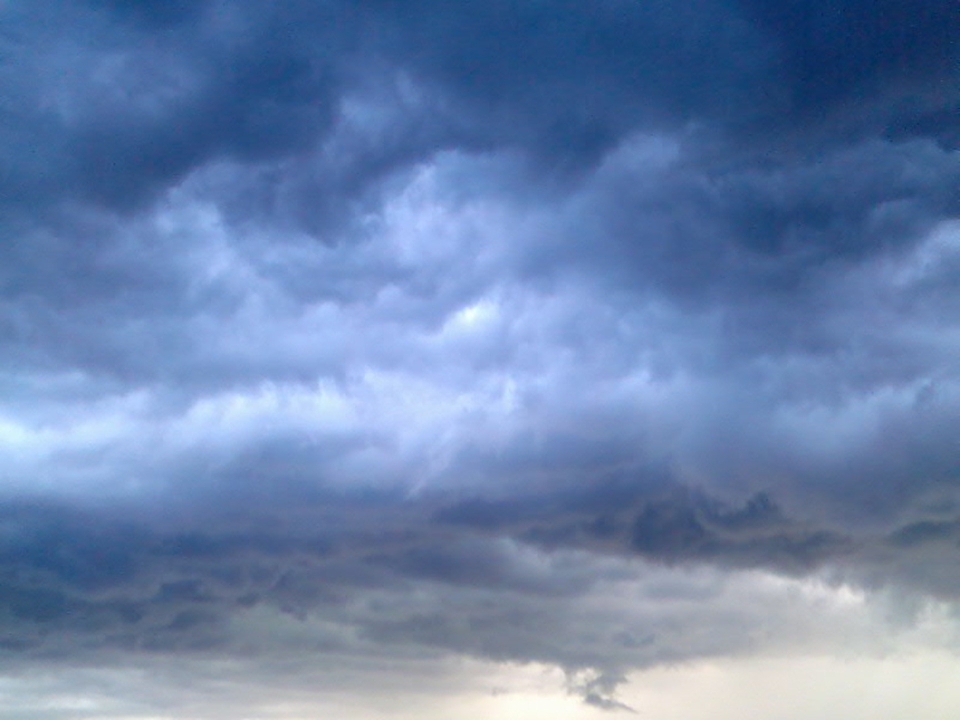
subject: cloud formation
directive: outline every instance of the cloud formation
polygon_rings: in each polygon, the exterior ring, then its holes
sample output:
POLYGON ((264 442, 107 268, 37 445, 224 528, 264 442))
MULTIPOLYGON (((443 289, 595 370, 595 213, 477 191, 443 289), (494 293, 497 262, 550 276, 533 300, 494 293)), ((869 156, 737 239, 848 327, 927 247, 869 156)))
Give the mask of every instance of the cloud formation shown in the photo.
POLYGON ((692 2, 303 2, 259 3, 47 0, 0 5, 0 149, 0 578, 0 651, 4 667, 251 658, 289 657, 333 670, 334 658, 415 663, 448 656, 558 666, 590 707, 627 710, 614 692, 632 670, 689 660, 831 645, 831 632, 868 653, 878 626, 895 638, 917 630, 933 608, 958 602, 960 376, 956 319, 960 305, 960 157, 957 150, 960 11, 954 2, 692 2))

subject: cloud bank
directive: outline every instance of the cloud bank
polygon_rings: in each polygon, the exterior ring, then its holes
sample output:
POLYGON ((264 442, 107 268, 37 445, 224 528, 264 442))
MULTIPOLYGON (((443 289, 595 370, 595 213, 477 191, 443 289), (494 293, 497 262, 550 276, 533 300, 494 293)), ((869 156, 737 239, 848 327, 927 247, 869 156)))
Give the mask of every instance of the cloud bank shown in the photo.
MULTIPOLYGON (((958 154, 960 10, 954 2, 654 2, 300 2, 260 3, 49 0, 1 4, 0 230, 0 667, 77 675, 94 668, 236 665, 232 680, 335 677, 346 666, 361 668, 343 688, 428 676, 453 659, 561 668, 567 689, 595 709, 630 710, 614 693, 633 671, 761 653, 888 652, 913 638, 954 653, 960 530, 960 370, 960 158, 958 154)), ((16 705, 16 717, 63 718, 179 712, 160 692, 138 710, 16 705)), ((103 696, 134 699, 137 682, 103 696)))

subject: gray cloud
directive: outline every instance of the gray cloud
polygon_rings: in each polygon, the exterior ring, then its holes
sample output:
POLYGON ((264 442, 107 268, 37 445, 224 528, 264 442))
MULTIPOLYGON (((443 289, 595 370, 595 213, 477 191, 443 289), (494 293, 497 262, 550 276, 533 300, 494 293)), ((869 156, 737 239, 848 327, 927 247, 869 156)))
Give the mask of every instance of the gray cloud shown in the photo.
POLYGON ((959 185, 956 128, 958 10, 954 3, 785 2, 579 3, 180 3, 55 0, 2 6, 0 248, 0 594, 3 661, 78 663, 106 655, 228 657, 247 652, 429 657, 450 653, 563 667, 571 690, 598 708, 625 709, 613 692, 630 668, 735 653, 819 635, 765 582, 851 584, 867 592, 956 602, 957 504, 959 185), (642 599, 638 610, 603 593, 630 585, 642 599), (763 597, 742 605, 748 585, 763 597))

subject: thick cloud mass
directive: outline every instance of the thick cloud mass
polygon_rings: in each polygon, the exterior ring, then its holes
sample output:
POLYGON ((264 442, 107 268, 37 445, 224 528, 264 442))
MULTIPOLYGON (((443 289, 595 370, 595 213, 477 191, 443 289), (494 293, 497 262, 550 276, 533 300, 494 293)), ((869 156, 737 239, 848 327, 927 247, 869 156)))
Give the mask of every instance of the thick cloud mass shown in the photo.
POLYGON ((122 2, 118 0, 41 0, 0 3, 0 662, 7 668, 162 662, 164 658, 275 658, 322 668, 340 661, 416 663, 450 655, 563 667, 571 690, 597 709, 627 710, 612 694, 630 670, 686 660, 844 643, 870 649, 878 626, 893 637, 960 599, 960 447, 960 150, 960 8, 954 0, 603 2, 122 2), (820 599, 832 592, 859 599, 835 607, 820 599))

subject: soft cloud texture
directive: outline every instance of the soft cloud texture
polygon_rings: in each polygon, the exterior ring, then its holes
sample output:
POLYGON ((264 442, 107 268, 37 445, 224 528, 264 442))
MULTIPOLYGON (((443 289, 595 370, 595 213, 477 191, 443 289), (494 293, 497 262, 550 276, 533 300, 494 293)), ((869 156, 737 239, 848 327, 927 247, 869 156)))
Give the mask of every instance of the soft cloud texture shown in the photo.
POLYGON ((0 4, 0 167, 0 652, 2 713, 20 718, 236 716, 237 699, 259 717, 402 715, 389 696, 421 692, 424 718, 465 705, 539 717, 639 710, 644 697, 664 714, 702 711, 638 691, 637 679, 687 667, 692 688, 715 666, 723 677, 763 676, 763 659, 818 676, 838 656, 939 672, 955 663, 958 597, 960 357, 960 164, 957 141, 960 11, 954 2, 606 2, 146 2, 50 0, 0 4), (518 683, 499 706, 468 675, 518 683))

